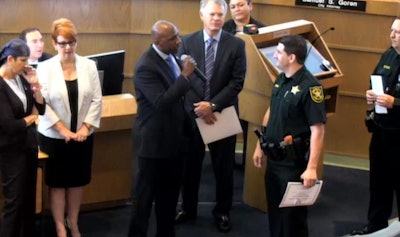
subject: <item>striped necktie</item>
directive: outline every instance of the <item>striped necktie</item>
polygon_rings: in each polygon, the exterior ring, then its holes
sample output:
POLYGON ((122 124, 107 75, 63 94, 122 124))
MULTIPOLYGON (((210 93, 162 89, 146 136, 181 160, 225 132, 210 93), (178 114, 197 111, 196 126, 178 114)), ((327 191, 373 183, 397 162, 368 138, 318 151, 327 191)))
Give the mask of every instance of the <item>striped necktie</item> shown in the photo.
POLYGON ((168 56, 166 60, 171 70, 172 71, 175 78, 175 79, 179 76, 179 72, 178 72, 174 62, 173 60, 173 56, 171 54, 169 55, 168 56))
POLYGON ((207 46, 205 56, 205 74, 207 81, 206 79, 205 90, 205 98, 204 96, 205 101, 209 101, 211 99, 210 92, 210 80, 212 76, 213 72, 214 62, 214 45, 215 39, 211 38, 210 37, 207 41, 207 46))

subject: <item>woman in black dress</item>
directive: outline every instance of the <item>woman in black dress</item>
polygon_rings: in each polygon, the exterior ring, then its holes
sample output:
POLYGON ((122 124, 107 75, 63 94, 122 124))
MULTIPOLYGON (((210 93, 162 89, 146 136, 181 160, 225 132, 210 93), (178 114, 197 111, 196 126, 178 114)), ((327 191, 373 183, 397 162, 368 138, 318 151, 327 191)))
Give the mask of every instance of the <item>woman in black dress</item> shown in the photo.
POLYGON ((45 115, 40 117, 40 122, 38 127, 40 144, 41 149, 49 155, 46 169, 45 180, 50 189, 51 208, 56 227, 57 235, 61 237, 66 237, 66 227, 69 228, 73 237, 81 237, 78 225, 78 218, 83 192, 83 187, 91 181, 91 168, 93 144, 93 130, 100 125, 102 102, 102 97, 100 83, 96 66, 94 61, 80 56, 75 53, 77 46, 77 32, 72 22, 64 17, 53 22, 51 35, 54 48, 57 50, 58 54, 49 60, 39 63, 37 71, 42 87, 43 96, 48 101, 45 115))

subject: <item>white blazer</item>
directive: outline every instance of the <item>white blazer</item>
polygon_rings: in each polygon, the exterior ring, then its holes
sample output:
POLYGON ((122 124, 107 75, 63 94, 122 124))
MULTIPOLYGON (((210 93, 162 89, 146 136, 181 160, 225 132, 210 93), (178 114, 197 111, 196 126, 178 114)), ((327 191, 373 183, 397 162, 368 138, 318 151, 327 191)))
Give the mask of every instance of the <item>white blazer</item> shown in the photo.
MULTIPOLYGON (((45 136, 58 139, 64 139, 53 126, 57 123, 60 119, 67 128, 71 129, 71 114, 67 88, 63 73, 59 56, 55 56, 50 59, 39 63, 37 69, 37 74, 42 87, 41 92, 46 101, 46 110, 45 114, 39 117, 38 131, 45 136)), ((96 65, 94 61, 75 54, 78 86, 78 109, 77 130, 81 127, 84 122, 94 127, 98 128, 100 125, 102 105, 102 95, 100 82, 96 65)), ((93 133, 93 127, 89 133, 93 133)))

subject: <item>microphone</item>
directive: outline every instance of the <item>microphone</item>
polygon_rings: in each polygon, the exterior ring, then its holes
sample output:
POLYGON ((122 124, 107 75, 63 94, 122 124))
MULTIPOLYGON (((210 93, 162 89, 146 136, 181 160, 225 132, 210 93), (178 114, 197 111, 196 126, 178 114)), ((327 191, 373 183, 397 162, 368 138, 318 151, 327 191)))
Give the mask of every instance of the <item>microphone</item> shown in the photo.
MULTIPOLYGON (((195 67, 194 71, 197 76, 204 82, 208 81, 207 80, 207 79, 203 72, 196 66, 195 67)), ((184 54, 182 54, 180 59, 181 59, 182 62, 184 59, 188 57, 188 55, 184 54)))
MULTIPOLYGON (((310 48, 308 50, 305 58, 307 59, 313 47, 313 44, 325 34, 330 31, 334 31, 335 29, 335 27, 331 27, 325 30, 314 38, 310 43, 310 48)), ((320 66, 322 70, 327 71, 332 70, 333 68, 330 64, 330 62, 326 60, 323 60, 322 65, 320 66)))
POLYGON ((325 34, 330 31, 334 31, 335 29, 335 27, 331 27, 325 30, 316 37, 311 41, 311 45, 312 45, 321 37, 325 34))
POLYGON ((310 43, 311 44, 310 47, 307 52, 306 57, 307 58, 313 46, 313 44, 325 34, 330 31, 334 31, 335 29, 335 27, 331 27, 325 30, 314 38, 310 43))

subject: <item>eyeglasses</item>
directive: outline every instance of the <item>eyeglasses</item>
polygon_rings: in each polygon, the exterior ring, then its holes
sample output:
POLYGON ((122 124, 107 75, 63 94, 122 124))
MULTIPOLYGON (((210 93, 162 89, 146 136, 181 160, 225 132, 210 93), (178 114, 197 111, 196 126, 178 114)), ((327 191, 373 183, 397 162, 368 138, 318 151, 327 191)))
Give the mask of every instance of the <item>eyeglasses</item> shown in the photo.
POLYGON ((72 40, 74 41, 64 42, 57 42, 57 44, 58 44, 60 48, 66 48, 67 44, 68 45, 71 47, 75 46, 77 42, 76 40, 72 40))

